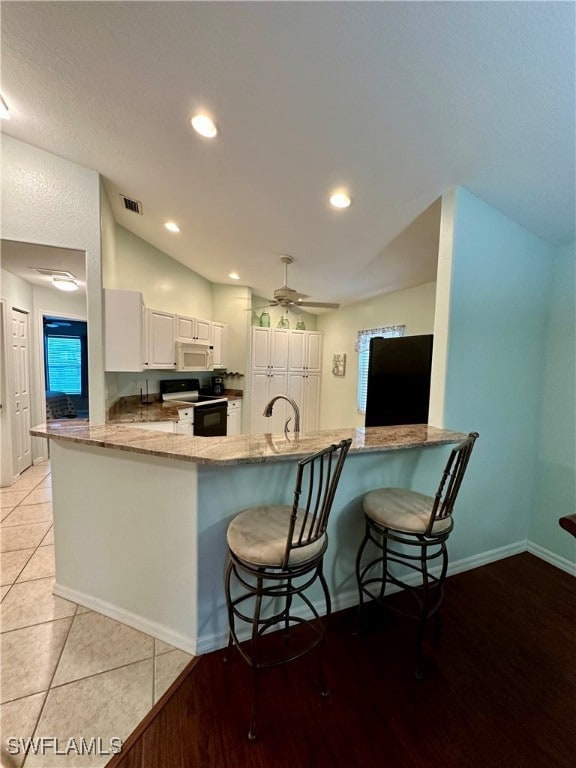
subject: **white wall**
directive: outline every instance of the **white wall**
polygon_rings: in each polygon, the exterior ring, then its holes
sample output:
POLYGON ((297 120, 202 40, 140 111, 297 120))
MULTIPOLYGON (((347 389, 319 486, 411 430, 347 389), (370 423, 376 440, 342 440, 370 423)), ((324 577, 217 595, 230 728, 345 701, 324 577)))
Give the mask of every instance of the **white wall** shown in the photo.
POLYGON ((213 319, 211 283, 155 247, 120 226, 116 224, 114 246, 107 249, 103 254, 103 284, 105 288, 131 290, 143 293, 145 307, 205 319, 213 319))
MULTIPOLYGON (((31 402, 31 424, 37 424, 45 420, 44 395, 44 375, 42 315, 51 315, 86 320, 86 296, 62 292, 55 289, 36 286, 5 270, 1 270, 0 296, 5 302, 7 317, 9 326, 11 308, 15 307, 29 313, 29 339, 31 402)), ((10 410, 6 405, 0 412, 2 420, 2 449, 3 457, 2 484, 6 485, 13 480, 12 464, 10 410)), ((47 441, 41 438, 32 438, 32 457, 34 462, 47 458, 47 441)), ((7 364, 3 371, 7 378, 7 391, 10 391, 11 374, 11 361, 8 348, 7 364)))
POLYGON ((82 250, 86 253, 88 339, 90 418, 96 423, 105 421, 105 391, 102 319, 100 209, 100 180, 97 172, 9 137, 2 136, 2 176, 1 181, 2 203, 2 235, 4 239, 82 250))
POLYGON ((317 329, 323 332, 323 368, 321 400, 320 429, 360 426, 364 425, 364 415, 358 414, 356 408, 357 388, 358 354, 354 349, 358 331, 383 326, 405 324, 407 335, 430 334, 434 329, 436 283, 428 283, 417 287, 371 298, 317 317, 317 329), (335 353, 345 353, 347 357, 345 377, 337 377, 332 374, 332 358, 335 353))

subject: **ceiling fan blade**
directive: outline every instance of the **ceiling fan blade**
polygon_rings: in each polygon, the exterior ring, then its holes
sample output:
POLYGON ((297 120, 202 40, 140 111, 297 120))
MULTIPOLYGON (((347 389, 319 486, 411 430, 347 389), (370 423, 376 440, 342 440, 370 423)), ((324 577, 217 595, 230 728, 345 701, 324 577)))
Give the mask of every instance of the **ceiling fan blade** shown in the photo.
POLYGON ((256 312, 257 311, 270 308, 270 307, 274 307, 279 305, 279 303, 275 301, 270 302, 270 303, 256 307, 250 307, 245 310, 246 311, 256 312))
POLYGON ((303 307, 311 307, 332 309, 336 309, 340 307, 339 303, 315 302, 299 301, 296 306, 303 307))

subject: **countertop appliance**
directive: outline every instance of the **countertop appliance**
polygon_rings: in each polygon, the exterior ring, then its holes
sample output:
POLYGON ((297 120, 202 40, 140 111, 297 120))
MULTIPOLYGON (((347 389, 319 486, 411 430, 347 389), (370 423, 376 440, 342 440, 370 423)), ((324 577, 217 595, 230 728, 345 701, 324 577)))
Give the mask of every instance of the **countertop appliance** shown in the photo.
POLYGON ((370 340, 370 349, 365 426, 380 426, 406 424, 424 424, 428 422, 433 335, 425 335, 388 338, 376 337, 370 340))
POLYGON ((224 379, 222 376, 211 376, 211 387, 213 395, 223 395, 225 390, 224 379))
POLYGON ((211 395, 199 395, 200 384, 199 379, 189 379, 160 380, 160 393, 164 402, 169 402, 179 408, 179 420, 177 428, 178 433, 191 434, 195 436, 225 436, 227 432, 227 398, 211 395))

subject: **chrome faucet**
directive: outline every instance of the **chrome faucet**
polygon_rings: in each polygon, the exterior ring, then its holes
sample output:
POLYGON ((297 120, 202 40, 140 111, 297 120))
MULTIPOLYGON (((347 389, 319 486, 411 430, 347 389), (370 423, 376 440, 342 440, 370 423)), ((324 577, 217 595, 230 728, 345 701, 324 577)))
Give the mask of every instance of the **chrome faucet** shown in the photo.
MULTIPOLYGON (((300 428, 300 414, 298 404, 291 398, 284 395, 278 395, 273 398, 266 406, 263 413, 264 417, 269 417, 272 415, 273 407, 276 401, 280 399, 286 400, 292 407, 294 411, 294 432, 299 434, 300 428)), ((287 434, 289 430, 288 427, 291 417, 289 417, 286 422, 284 428, 284 433, 287 434)))

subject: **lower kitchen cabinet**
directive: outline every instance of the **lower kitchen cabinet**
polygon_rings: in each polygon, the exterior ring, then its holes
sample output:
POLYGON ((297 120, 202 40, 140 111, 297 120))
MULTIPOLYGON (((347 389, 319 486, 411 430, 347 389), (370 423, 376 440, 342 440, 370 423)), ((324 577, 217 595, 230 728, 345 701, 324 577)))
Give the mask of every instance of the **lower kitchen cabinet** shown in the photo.
POLYGON ((253 372, 251 378, 251 407, 250 434, 283 433, 285 423, 287 418, 286 401, 279 401, 274 405, 272 417, 264 417, 263 412, 266 405, 271 399, 280 394, 287 395, 287 382, 288 374, 284 372, 276 373, 268 371, 253 372))
POLYGON ((290 372, 288 375, 288 388, 287 393, 297 404, 300 410, 300 430, 305 433, 318 430, 320 399, 320 375, 303 372, 290 372))
POLYGON ((241 400, 236 399, 228 401, 227 420, 227 435, 229 436, 241 434, 242 412, 242 404, 241 400))

